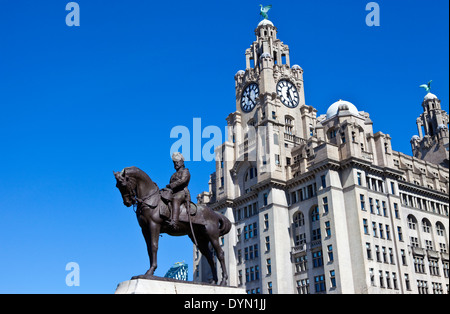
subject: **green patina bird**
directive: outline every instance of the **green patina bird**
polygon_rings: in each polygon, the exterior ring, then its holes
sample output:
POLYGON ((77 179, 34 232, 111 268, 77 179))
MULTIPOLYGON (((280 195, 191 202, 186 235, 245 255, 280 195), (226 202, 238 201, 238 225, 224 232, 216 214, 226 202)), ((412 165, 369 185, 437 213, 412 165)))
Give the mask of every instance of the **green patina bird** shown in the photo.
POLYGON ((426 84, 424 84, 420 85, 420 88, 424 88, 427 92, 430 92, 431 90, 431 84, 432 80, 431 80, 426 84))
POLYGON ((261 15, 265 18, 263 19, 268 19, 268 14, 267 16, 268 11, 272 8, 272 5, 264 6, 260 4, 261 9, 260 10, 260 15, 261 15))

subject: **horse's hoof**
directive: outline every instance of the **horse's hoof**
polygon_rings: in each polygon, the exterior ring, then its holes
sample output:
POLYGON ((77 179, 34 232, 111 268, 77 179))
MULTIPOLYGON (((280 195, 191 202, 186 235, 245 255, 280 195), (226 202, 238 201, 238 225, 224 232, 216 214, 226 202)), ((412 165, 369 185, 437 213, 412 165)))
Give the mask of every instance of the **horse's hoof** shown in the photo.
POLYGON ((131 279, 131 280, 144 279, 150 279, 154 276, 150 275, 142 274, 144 275, 133 276, 131 279))

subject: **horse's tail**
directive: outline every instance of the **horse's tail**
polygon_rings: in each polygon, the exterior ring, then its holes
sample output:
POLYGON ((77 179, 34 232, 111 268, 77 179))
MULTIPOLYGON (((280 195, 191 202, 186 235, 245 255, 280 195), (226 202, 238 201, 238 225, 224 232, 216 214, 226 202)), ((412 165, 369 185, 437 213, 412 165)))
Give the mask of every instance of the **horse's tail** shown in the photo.
POLYGON ((232 225, 230 220, 225 216, 223 214, 217 213, 219 217, 219 229, 220 235, 218 236, 222 236, 230 232, 232 225))

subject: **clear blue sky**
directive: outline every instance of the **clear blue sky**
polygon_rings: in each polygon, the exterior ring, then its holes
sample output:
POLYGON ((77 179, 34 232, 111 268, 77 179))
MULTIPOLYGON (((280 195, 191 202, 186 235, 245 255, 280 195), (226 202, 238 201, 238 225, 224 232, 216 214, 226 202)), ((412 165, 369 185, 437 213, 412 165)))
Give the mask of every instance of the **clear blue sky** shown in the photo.
MULTIPOLYGON (((166 185, 174 169, 168 151, 175 140, 170 138, 170 130, 178 124, 192 128, 193 118, 201 118, 203 127, 214 125, 224 129, 226 116, 235 110, 234 74, 245 67, 245 51, 255 39, 254 30, 260 20, 259 1, 216 1, 78 0, 81 10, 81 27, 68 27, 65 23, 67 0, 0 0, 0 293, 113 293, 117 284, 148 269, 145 244, 133 212, 123 205, 112 172, 134 164, 144 170, 161 186, 166 185), (65 266, 69 261, 80 264, 80 287, 67 287, 65 266)), ((269 17, 278 29, 278 37, 290 46, 291 64, 299 64, 304 70, 306 102, 324 113, 331 104, 339 99, 348 100, 371 115, 375 131, 391 134, 394 149, 410 155, 410 137, 417 133, 415 121, 420 113, 424 91, 419 85, 433 79, 432 91, 441 99, 443 108, 448 111, 449 97, 449 4, 447 0, 418 1, 386 0, 378 1, 381 9, 381 26, 369 28, 365 23, 367 1, 356 0, 280 1, 273 1, 269 17)), ((161 238, 158 275, 163 276, 173 263, 185 260, 192 268, 192 246, 187 238, 172 238, 165 235, 161 238)), ((215 170, 214 162, 197 161, 186 163, 192 174, 190 189, 193 196, 208 188, 209 174, 215 170)))

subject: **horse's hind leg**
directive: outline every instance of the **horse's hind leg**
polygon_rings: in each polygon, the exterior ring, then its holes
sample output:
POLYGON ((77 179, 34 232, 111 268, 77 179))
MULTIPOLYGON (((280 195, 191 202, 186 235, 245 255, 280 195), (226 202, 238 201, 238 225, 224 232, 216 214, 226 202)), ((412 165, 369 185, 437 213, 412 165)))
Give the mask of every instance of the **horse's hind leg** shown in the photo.
POLYGON ((222 269, 222 280, 220 284, 222 286, 226 286, 228 277, 225 263, 225 255, 219 243, 219 239, 215 237, 212 237, 211 242, 218 258, 222 269))
POLYGON ((201 239, 198 239, 198 247, 202 255, 206 258, 208 263, 210 266, 212 273, 213 277, 213 281, 217 284, 218 280, 217 271, 212 254, 208 246, 209 242, 210 241, 203 238, 199 238, 201 239))

